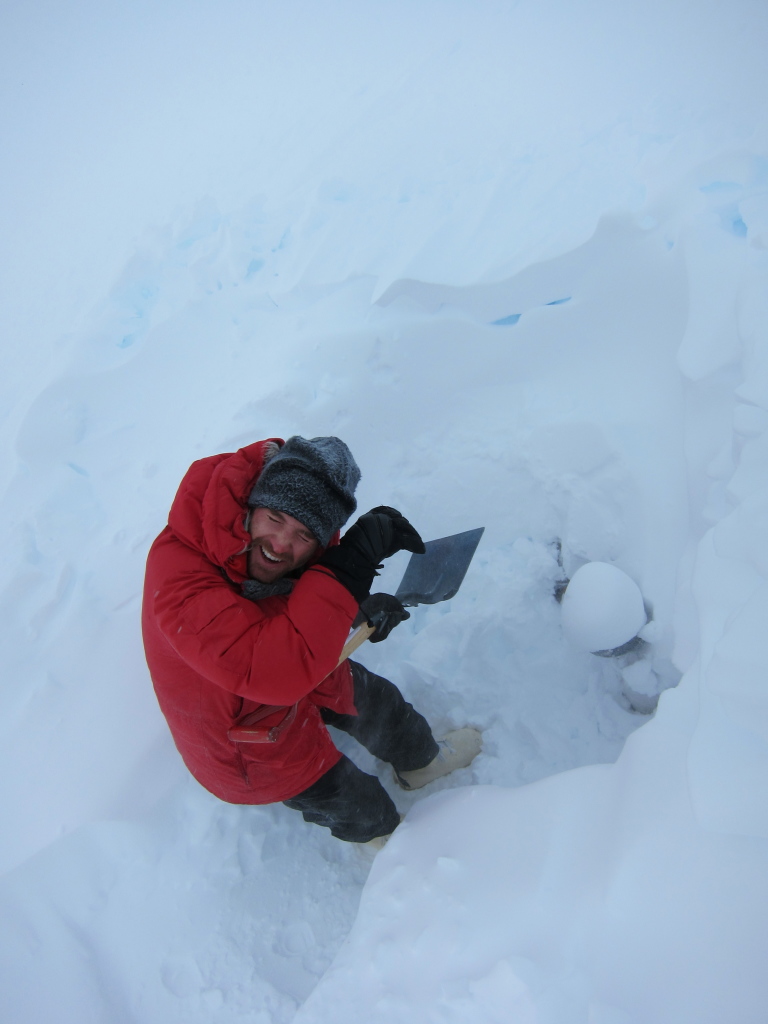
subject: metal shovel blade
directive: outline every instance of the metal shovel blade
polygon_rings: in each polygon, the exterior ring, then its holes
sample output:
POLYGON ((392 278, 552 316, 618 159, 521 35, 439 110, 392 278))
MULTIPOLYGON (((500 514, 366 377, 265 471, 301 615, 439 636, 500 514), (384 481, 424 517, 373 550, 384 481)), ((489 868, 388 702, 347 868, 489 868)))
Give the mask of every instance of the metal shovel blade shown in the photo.
POLYGON ((484 527, 427 542, 425 554, 412 554, 401 582, 395 595, 403 605, 411 607, 420 604, 432 604, 452 598, 458 591, 483 533, 484 527))

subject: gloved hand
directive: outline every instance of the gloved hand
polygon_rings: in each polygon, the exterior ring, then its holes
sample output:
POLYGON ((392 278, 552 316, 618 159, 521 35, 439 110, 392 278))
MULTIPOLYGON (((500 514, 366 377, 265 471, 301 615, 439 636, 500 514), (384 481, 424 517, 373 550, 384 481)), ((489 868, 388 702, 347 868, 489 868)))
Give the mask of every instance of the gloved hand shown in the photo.
POLYGON ((402 549, 424 554, 425 547, 421 538, 412 525, 395 509, 385 506, 378 506, 359 518, 341 539, 338 546, 330 548, 322 555, 317 564, 328 567, 359 603, 367 597, 375 575, 382 561, 402 549))
POLYGON ((410 618, 410 614, 396 597, 381 592, 368 597, 361 603, 359 613, 352 625, 355 628, 365 622, 375 627, 375 631, 369 638, 371 643, 379 642, 387 638, 392 629, 402 621, 410 618))

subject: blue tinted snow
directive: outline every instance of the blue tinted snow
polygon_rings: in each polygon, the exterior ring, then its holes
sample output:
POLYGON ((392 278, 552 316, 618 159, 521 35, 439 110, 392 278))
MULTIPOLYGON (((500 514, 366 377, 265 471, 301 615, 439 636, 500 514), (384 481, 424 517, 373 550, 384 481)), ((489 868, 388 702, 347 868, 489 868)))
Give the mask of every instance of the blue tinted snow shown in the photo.
POLYGON ((731 229, 736 236, 743 237, 747 237, 747 226, 741 216, 735 216, 731 221, 731 229))
MULTIPOLYGON (((491 322, 491 326, 510 326, 516 324, 520 319, 523 314, 511 314, 497 320, 491 322)), ((550 301, 544 304, 551 307, 569 302, 572 297, 568 296, 550 301)))

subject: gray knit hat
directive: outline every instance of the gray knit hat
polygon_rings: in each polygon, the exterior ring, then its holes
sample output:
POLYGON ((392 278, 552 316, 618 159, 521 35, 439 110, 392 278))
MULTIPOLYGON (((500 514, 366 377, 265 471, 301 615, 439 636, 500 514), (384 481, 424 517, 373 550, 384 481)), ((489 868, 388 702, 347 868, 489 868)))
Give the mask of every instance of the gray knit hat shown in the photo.
POLYGON ((327 546, 334 533, 342 527, 358 506, 353 494, 362 475, 348 447, 337 437, 319 437, 308 440, 298 435, 290 438, 265 465, 250 494, 248 501, 250 507, 263 507, 282 512, 298 520, 314 534, 323 546, 327 546))

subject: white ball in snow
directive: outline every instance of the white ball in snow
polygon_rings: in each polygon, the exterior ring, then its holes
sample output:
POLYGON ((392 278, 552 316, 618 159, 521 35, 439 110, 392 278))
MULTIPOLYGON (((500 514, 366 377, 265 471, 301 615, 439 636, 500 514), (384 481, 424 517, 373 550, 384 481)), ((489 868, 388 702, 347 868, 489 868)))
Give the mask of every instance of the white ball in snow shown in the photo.
POLYGON ((602 562, 589 562, 578 569, 569 582, 562 599, 562 622, 564 633, 573 644, 583 650, 591 652, 611 650, 621 646, 634 638, 647 620, 642 594, 636 583, 626 574, 615 566, 602 562))

